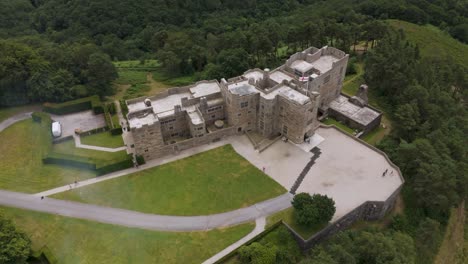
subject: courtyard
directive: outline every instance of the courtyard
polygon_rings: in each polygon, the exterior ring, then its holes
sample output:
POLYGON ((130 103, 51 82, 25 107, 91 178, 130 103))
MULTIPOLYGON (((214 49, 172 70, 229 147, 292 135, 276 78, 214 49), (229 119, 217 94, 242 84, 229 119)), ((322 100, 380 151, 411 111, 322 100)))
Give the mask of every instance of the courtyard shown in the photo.
MULTIPOLYGON (((336 212, 333 220, 338 219, 366 201, 384 201, 404 183, 398 170, 386 159, 382 153, 377 151, 370 146, 344 133, 333 127, 319 127, 315 133, 324 139, 316 145, 321 151, 320 155, 307 173, 296 192, 318 193, 327 195, 333 198, 336 204, 336 212), (385 170, 388 170, 386 176, 382 176, 385 170)), ((314 154, 305 150, 305 146, 298 146, 288 142, 278 141, 261 153, 254 151, 246 136, 231 137, 231 143, 236 151, 260 169, 265 168, 265 173, 290 191, 294 183, 314 154)), ((316 146, 310 146, 310 149, 316 146)))
POLYGON ((98 128, 105 127, 106 125, 104 114, 95 115, 91 109, 86 111, 78 112, 70 114, 62 115, 58 115, 50 114, 51 118, 55 121, 60 122, 62 127, 62 136, 60 137, 65 137, 74 135, 75 129, 79 129, 82 131, 87 131, 92 130, 98 128))

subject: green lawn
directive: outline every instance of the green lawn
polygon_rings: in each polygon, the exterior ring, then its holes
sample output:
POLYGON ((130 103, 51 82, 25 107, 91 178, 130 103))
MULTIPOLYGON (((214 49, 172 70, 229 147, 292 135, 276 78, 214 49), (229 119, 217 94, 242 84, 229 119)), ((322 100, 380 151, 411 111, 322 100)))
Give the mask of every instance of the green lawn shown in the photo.
POLYGON ((384 128, 380 125, 380 126, 374 129, 369 133, 363 137, 361 139, 365 141, 369 144, 374 145, 374 146, 382 140, 385 135, 386 132, 384 128))
POLYGON ((0 108, 0 122, 1 122, 9 117, 19 113, 28 112, 38 111, 41 107, 40 105, 27 105, 23 106, 11 107, 4 108, 0 108))
POLYGON ((441 58, 450 57, 455 61, 467 67, 468 67, 468 45, 464 44, 457 40, 452 38, 448 33, 442 31, 436 27, 431 25, 420 26, 415 24, 398 20, 388 20, 389 24, 396 29, 403 29, 409 41, 419 46, 422 57, 434 57, 441 58))
POLYGON ((95 173, 66 167, 62 167, 55 165, 43 165, 42 158, 49 150, 51 143, 49 131, 50 128, 34 122, 30 119, 16 123, 0 133, 0 189, 5 189, 30 193, 42 191, 71 183, 75 180, 80 180, 92 177, 95 177, 95 173))
POLYGON ((329 117, 324 120, 320 121, 326 125, 334 125, 345 132, 351 135, 354 135, 354 130, 351 128, 350 128, 344 124, 330 117, 329 117))
POLYGON ((344 80, 343 85, 342 92, 350 96, 355 96, 361 84, 365 83, 363 76, 364 72, 364 65, 361 63, 356 62, 355 65, 357 73, 355 74, 347 75, 344 80))
POLYGON ((143 84, 147 82, 147 72, 145 71, 122 70, 118 70, 118 74, 119 76, 117 80, 115 80, 115 83, 120 84, 130 84, 132 85, 143 84))
POLYGON ((78 263, 200 263, 246 235, 253 229, 254 225, 250 223, 229 228, 213 230, 208 232, 167 232, 151 231, 134 228, 130 228, 88 221, 48 214, 11 208, 0 207, 0 211, 13 220, 19 228, 25 231, 32 240, 33 250, 39 251, 46 246, 59 263, 73 264, 78 263))
POLYGON ((81 148, 76 148, 73 140, 69 140, 71 141, 66 141, 58 144, 54 144, 52 149, 55 153, 59 153, 78 156, 87 158, 94 162, 98 164, 103 164, 118 160, 123 160, 127 158, 127 154, 125 150, 116 152, 111 152, 99 151, 81 148))
POLYGON ((234 151, 231 145, 227 145, 195 155, 190 157, 126 176, 58 194, 54 198, 64 199, 134 210, 151 213, 170 215, 205 215, 224 212, 248 206, 277 196, 286 192, 284 188, 248 162, 234 151))
POLYGON ((281 220, 287 224, 306 240, 319 231, 326 227, 329 224, 322 224, 316 225, 309 227, 303 226, 297 223, 295 214, 294 213, 294 208, 290 207, 290 208, 284 210, 276 213, 267 217, 267 221, 266 226, 268 227, 272 225, 281 220))
POLYGON ((145 68, 156 67, 160 66, 159 62, 156 60, 145 60, 143 64, 142 64, 140 60, 130 60, 126 61, 119 61, 113 62, 116 68, 145 68))
POLYGON ((174 77, 168 76, 161 71, 160 69, 156 71, 152 71, 152 76, 155 81, 160 82, 169 86, 184 86, 189 85, 196 82, 196 79, 194 75, 190 75, 174 77))
POLYGON ((81 137, 81 143, 83 144, 96 146, 112 148, 116 148, 124 146, 124 144, 123 139, 121 135, 113 135, 109 132, 103 132, 101 133, 95 134, 88 136, 81 137))

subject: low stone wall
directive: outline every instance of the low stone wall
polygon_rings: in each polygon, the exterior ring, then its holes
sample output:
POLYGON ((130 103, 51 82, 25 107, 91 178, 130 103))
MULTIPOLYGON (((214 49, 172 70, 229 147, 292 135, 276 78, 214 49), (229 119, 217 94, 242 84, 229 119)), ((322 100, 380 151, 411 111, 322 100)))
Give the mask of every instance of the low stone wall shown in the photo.
POLYGON ((393 208, 401 187, 401 186, 385 201, 367 201, 356 208, 333 223, 332 223, 308 239, 303 238, 289 226, 285 223, 283 223, 289 230, 297 242, 300 248, 304 251, 308 250, 335 234, 347 228, 357 221, 362 220, 377 220, 383 218, 387 212, 388 212, 393 208))

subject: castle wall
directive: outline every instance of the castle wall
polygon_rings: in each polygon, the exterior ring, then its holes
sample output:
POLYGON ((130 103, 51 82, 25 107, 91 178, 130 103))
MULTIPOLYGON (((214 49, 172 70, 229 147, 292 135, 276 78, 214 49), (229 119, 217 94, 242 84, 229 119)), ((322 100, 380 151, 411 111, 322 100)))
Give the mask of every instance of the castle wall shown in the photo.
POLYGON ((256 130, 257 122, 257 109, 259 102, 259 95, 258 93, 246 95, 241 96, 227 92, 226 105, 226 112, 229 126, 237 127, 238 132, 245 131, 249 131, 256 130))

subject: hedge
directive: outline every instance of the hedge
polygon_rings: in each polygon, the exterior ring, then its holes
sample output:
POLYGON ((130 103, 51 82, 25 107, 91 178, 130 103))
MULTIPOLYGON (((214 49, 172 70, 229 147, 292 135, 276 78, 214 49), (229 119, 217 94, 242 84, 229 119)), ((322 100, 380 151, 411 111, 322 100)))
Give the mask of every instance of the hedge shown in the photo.
POLYGON ((53 103, 44 103, 43 111, 59 115, 62 115, 92 109, 95 114, 99 114, 104 112, 103 104, 102 103, 97 95, 92 96, 57 104, 53 103))
POLYGON ((45 164, 54 164, 58 165, 74 167, 79 168, 92 170, 96 170, 96 164, 91 160, 87 158, 73 155, 51 152, 41 161, 45 164))
POLYGON ((109 164, 104 165, 96 168, 97 173, 98 175, 102 175, 121 170, 133 167, 133 162, 131 154, 130 153, 127 157, 127 159, 119 161, 109 164))
POLYGON ((42 123, 42 121, 46 122, 51 124, 52 123, 52 119, 51 118, 48 114, 41 112, 33 112, 32 114, 32 118, 34 122, 42 123))
POLYGON ((67 166, 95 171, 96 171, 98 175, 102 175, 121 170, 133 167, 133 163, 132 156, 129 154, 126 159, 109 162, 105 164, 99 164, 99 161, 94 161, 88 158, 74 155, 51 152, 41 161, 45 164, 53 164, 63 166, 67 166))

